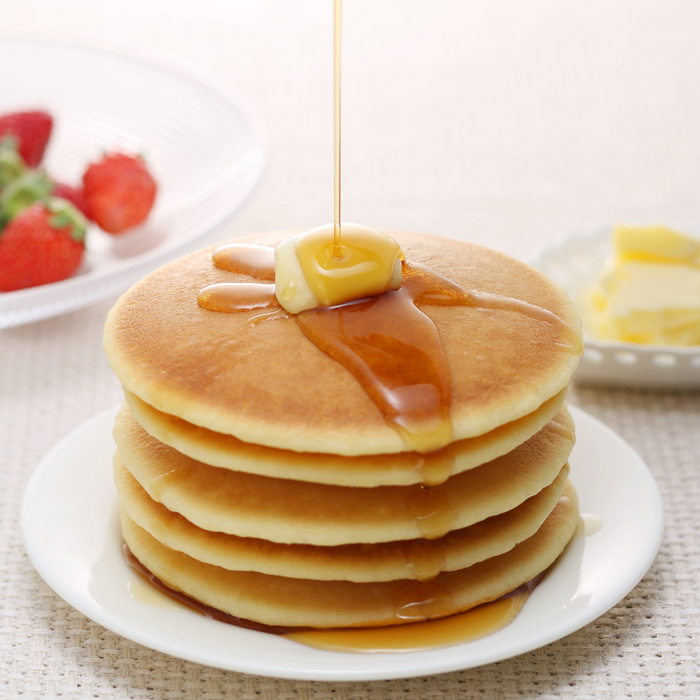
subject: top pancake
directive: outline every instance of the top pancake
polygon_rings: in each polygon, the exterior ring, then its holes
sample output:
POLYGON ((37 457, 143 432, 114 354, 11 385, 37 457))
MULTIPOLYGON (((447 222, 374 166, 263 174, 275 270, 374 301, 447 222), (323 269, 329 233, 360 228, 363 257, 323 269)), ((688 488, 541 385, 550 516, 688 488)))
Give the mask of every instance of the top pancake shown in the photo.
MULTIPOLYGON (((261 312, 221 313, 201 309, 196 302, 199 291, 210 284, 251 280, 246 276, 217 269, 212 262, 213 246, 180 259, 152 273, 123 295, 109 314, 105 329, 105 349, 112 367, 125 388, 156 409, 217 432, 233 435, 246 442, 297 451, 351 455, 397 453, 409 450, 348 370, 312 344, 291 317, 253 323, 248 322, 261 312)), ((532 412, 566 386, 580 356, 577 348, 572 349, 557 326, 520 312, 469 307, 424 307, 420 307, 437 325, 451 373, 451 415, 455 439, 475 437, 532 412)), ((416 234, 388 232, 400 242, 408 261, 424 264, 468 290, 511 297, 548 310, 578 330, 579 321, 571 301, 562 290, 537 271, 498 252, 468 243, 416 234)), ((294 231, 236 240, 274 246, 294 231)))

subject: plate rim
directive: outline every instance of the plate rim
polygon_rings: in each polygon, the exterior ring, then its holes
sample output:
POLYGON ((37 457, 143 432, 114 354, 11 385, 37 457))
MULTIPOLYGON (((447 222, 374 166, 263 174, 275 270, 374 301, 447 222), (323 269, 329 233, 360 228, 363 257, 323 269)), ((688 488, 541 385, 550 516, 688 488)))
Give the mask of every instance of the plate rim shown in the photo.
MULTIPOLYGON (((544 629, 541 633, 508 648, 505 653, 499 652, 463 662, 453 658, 439 659, 445 647, 423 652, 407 652, 369 655, 323 652, 332 663, 333 656, 350 656, 356 659, 403 657, 435 656, 435 660, 389 669, 369 663, 367 668, 343 669, 318 667, 311 671, 283 665, 281 659, 276 667, 237 660, 226 664, 195 648, 184 651, 166 638, 154 640, 152 632, 135 629, 103 608, 87 592, 77 600, 72 587, 48 571, 41 557, 41 542, 37 542, 32 510, 34 506, 33 501, 45 472, 55 469, 57 456, 91 431, 108 428, 111 440, 111 426, 118 407, 113 406, 90 419, 65 436, 42 460, 27 484, 22 501, 20 520, 23 542, 30 559, 40 575, 55 592, 80 612, 99 624, 133 641, 155 650, 212 667, 270 677, 297 680, 348 681, 387 680, 437 674, 467 669, 510 658, 539 648, 564 637, 592 622, 624 598, 641 580, 655 559, 662 539, 664 519, 661 495, 651 472, 639 455, 614 431, 597 419, 574 405, 569 407, 576 421, 585 421, 628 452, 646 479, 647 495, 655 506, 647 517, 649 521, 655 521, 655 537, 644 549, 645 554, 633 576, 628 576, 608 593, 597 606, 570 617, 567 623, 553 630, 544 629)), ((117 498, 115 490, 112 508, 116 507, 117 498)), ((204 624, 221 625, 213 620, 204 624)), ((456 650, 465 645, 456 645, 450 648, 456 650)), ((111 462, 111 453, 104 458, 111 462)), ((111 481, 111 468, 107 478, 111 481)), ((317 654, 320 650, 310 650, 317 654)))

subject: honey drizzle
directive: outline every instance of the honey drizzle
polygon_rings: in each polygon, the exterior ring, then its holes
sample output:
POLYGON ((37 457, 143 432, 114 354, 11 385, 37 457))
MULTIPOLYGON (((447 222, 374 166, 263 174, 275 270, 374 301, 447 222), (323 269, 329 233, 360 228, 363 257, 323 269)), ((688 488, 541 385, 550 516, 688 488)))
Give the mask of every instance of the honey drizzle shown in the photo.
POLYGON ((422 305, 437 306, 460 306, 520 313, 532 319, 552 326, 566 342, 565 347, 576 353, 580 353, 584 343, 577 329, 552 312, 524 301, 489 293, 468 291, 441 275, 418 263, 404 264, 402 286, 408 285, 414 289, 414 303, 418 306, 422 305))
MULTIPOLYGON (((496 632, 509 624, 519 613, 528 597, 542 578, 543 574, 506 595, 463 612, 439 618, 383 627, 318 629, 267 625, 234 616, 204 604, 167 586, 142 564, 124 543, 123 553, 126 563, 159 591, 179 603, 210 619, 246 629, 276 635, 307 646, 334 651, 374 653, 383 652, 414 651, 448 646, 475 640, 496 632)), ((397 589, 393 598, 397 617, 403 620, 415 619, 422 612, 439 611, 442 597, 453 598, 435 583, 408 582, 397 589)))
POLYGON ((306 336, 320 349, 347 368, 356 378, 391 426, 397 430, 406 444, 418 452, 431 452, 452 442, 453 436, 449 412, 451 400, 451 387, 449 370, 437 329, 432 320, 413 304, 410 289, 402 288, 367 300, 302 312, 294 318, 306 336))
POLYGON ((200 291, 197 301, 200 307, 213 311, 231 313, 264 309, 279 309, 280 305, 275 296, 275 287, 271 284, 239 283, 218 283, 207 287, 200 291))
POLYGON ((260 280, 275 281, 275 266, 274 247, 250 244, 228 244, 218 248, 213 255, 213 262, 216 267, 227 271, 249 275, 260 280))
MULTIPOLYGON (((563 340, 561 347, 576 354, 581 351, 582 341, 576 329, 553 313, 526 302, 493 294, 468 291, 428 268, 416 263, 404 263, 402 287, 371 298, 305 311, 295 316, 296 323, 314 344, 350 371, 410 449, 420 453, 432 453, 450 444, 454 438, 450 416, 451 383, 449 370, 437 327, 418 306, 459 306, 519 313, 553 327, 563 340)), ((198 302, 201 307, 217 312, 236 312, 263 309, 279 309, 273 286, 247 283, 225 283, 209 286, 199 293, 198 302)), ((257 251, 254 255, 239 244, 225 246, 226 254, 215 252, 214 257, 229 270, 268 281, 275 248, 262 246, 251 246, 257 249, 267 248, 271 253, 257 251), (258 259, 259 268, 250 262, 258 259)), ((427 483, 439 483, 443 475, 451 472, 448 454, 440 459, 429 457, 423 465, 427 483)), ((281 314, 271 313, 270 318, 279 318, 281 314)))

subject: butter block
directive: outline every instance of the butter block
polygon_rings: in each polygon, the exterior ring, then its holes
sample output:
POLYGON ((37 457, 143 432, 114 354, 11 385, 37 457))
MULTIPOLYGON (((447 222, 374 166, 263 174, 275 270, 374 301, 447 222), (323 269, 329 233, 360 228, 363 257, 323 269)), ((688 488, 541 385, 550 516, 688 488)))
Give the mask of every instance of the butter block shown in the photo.
POLYGON ((675 345, 681 346, 700 345, 700 240, 659 226, 645 227, 617 226, 613 235, 615 258, 608 262, 600 276, 596 287, 587 291, 582 302, 582 313, 587 333, 596 338, 646 344, 675 345))
POLYGON ((682 262, 693 265, 700 266, 700 241, 685 234, 673 231, 662 226, 634 227, 620 225, 615 227, 613 234, 613 246, 617 260, 643 260, 659 262, 682 262))

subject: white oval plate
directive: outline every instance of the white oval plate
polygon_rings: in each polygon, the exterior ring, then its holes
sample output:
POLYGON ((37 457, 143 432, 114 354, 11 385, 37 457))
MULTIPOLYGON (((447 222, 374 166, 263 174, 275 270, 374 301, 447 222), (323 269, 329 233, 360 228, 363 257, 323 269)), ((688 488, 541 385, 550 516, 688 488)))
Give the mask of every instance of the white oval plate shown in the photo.
POLYGON ((260 675, 292 679, 349 681, 402 678, 455 671, 504 659, 538 648, 573 632, 602 615, 631 591, 648 569, 657 553, 663 529, 662 502, 654 479, 640 457, 615 433, 581 410, 570 407, 577 426, 577 442, 571 457, 571 479, 579 495, 581 512, 602 517, 603 527, 594 535, 574 539, 532 595, 515 621, 494 635, 466 644, 411 653, 348 654, 316 650, 273 635, 241 629, 205 618, 155 591, 127 566, 122 555, 117 496, 112 479, 111 459, 114 448, 111 433, 116 407, 87 422, 59 443, 38 466, 25 492, 20 519, 25 546, 34 565, 54 591, 86 616, 133 641, 171 655, 215 667, 260 675))
MULTIPOLYGON (((584 325, 585 352, 574 375, 574 381, 603 385, 668 389, 694 390, 700 387, 700 347, 682 347, 647 345, 600 340, 588 336, 584 325)), ((531 256, 528 262, 566 289, 576 304, 585 291, 596 284, 597 278, 607 259, 612 256, 612 225, 593 228, 559 238, 531 256)), ((691 227, 682 226, 678 229, 697 234, 691 227)))
POLYGON ((85 262, 74 277, 60 282, 14 292, 0 293, 0 328, 15 326, 64 313, 122 291, 156 267, 209 241, 250 195, 264 168, 265 146, 259 121, 240 97, 214 83, 196 68, 181 65, 178 59, 124 54, 107 49, 2 40, 0 44, 0 64, 9 68, 0 72, 0 113, 43 107, 54 116, 54 130, 43 164, 51 175, 70 184, 78 184, 89 161, 97 159, 104 150, 122 149, 144 154, 160 188, 155 206, 145 224, 115 238, 93 226, 89 229, 85 262))

